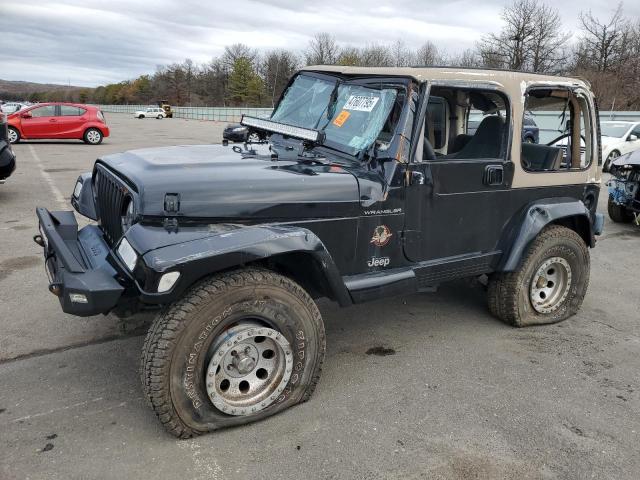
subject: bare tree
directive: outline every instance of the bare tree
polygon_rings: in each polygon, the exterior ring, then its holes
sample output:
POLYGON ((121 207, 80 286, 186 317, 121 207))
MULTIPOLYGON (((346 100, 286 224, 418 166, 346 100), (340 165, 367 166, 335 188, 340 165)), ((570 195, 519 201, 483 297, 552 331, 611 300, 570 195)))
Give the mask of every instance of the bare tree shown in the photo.
POLYGON ((477 67, 481 66, 482 62, 478 55, 476 51, 472 49, 467 49, 457 54, 451 56, 445 61, 442 62, 452 66, 456 66, 464 68, 470 68, 477 67))
POLYGON ((557 10, 537 0, 514 0, 513 3, 504 8, 501 17, 505 24, 499 33, 492 33, 484 36, 478 46, 479 53, 485 65, 491 67, 506 68, 516 70, 553 71, 558 69, 565 57, 563 48, 570 36, 562 32, 562 24, 557 10))
POLYGON ((411 51, 402 40, 398 39, 390 47, 393 64, 393 66, 398 67, 405 67, 414 64, 414 55, 411 51))
POLYGON ((256 62, 258 57, 258 52, 254 49, 244 44, 238 43, 226 47, 221 59, 224 67, 227 72, 230 72, 238 59, 243 58, 247 59, 253 66, 256 62))
POLYGON ((335 64, 338 60, 340 49, 336 42, 335 38, 331 34, 324 32, 314 34, 314 37, 310 40, 308 48, 305 53, 305 57, 307 65, 328 65, 335 64))
POLYGON ((383 46, 372 44, 365 47, 361 50, 361 65, 364 66, 387 66, 385 67, 393 66, 394 62, 390 49, 386 46, 383 46))
POLYGON ((357 66, 361 65, 362 61, 360 51, 358 48, 351 46, 347 46, 341 49, 337 62, 338 65, 349 66, 357 66))
POLYGON ((563 33, 563 28, 561 19, 557 10, 545 4, 540 4, 537 9, 533 22, 533 36, 529 44, 531 58, 530 59, 530 69, 535 72, 555 72, 566 68, 566 61, 569 56, 565 47, 572 34, 567 32, 563 33))
POLYGON ((287 84, 290 78, 298 67, 299 63, 299 59, 294 52, 284 50, 269 51, 265 54, 261 62, 259 72, 263 79, 266 93, 270 100, 271 106, 273 107, 287 84))
POLYGON ((442 55, 439 52, 437 47, 434 43, 430 41, 425 41, 417 50, 415 54, 415 60, 416 65, 425 66, 430 66, 439 64, 443 63, 442 55))
POLYGON ((628 28, 628 24, 623 16, 622 3, 620 3, 608 21, 601 21, 593 16, 591 11, 581 13, 580 18, 582 33, 577 49, 577 63, 579 67, 595 69, 600 72, 606 72, 611 70, 620 58, 624 48, 625 32, 628 28))

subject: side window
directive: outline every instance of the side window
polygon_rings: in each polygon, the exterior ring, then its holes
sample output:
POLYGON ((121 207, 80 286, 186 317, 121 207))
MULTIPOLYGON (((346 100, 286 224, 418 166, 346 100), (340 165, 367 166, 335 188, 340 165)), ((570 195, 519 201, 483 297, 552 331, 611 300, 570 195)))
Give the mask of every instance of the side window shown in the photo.
POLYGON ((61 116, 79 116, 83 115, 86 111, 85 109, 79 107, 64 105, 60 106, 61 112, 61 116))
POLYGON ((30 112, 33 118, 55 116, 55 106, 53 105, 47 105, 49 106, 44 106, 33 109, 30 112))
POLYGON ((640 125, 638 125, 632 130, 631 135, 635 135, 639 140, 640 138, 640 125))
POLYGON ((437 86, 432 88, 431 93, 434 102, 429 100, 424 137, 423 160, 472 159, 507 159, 507 150, 510 119, 508 113, 510 111, 507 97, 497 91, 491 90, 455 88, 437 86))
POLYGON ((529 143, 522 141, 521 160, 524 169, 531 172, 550 172, 576 170, 588 167, 592 156, 593 141, 592 128, 590 121, 588 101, 581 96, 576 94, 570 90, 561 88, 556 89, 544 87, 531 90, 527 93, 525 104, 526 115, 533 120, 539 128, 539 143, 529 143))

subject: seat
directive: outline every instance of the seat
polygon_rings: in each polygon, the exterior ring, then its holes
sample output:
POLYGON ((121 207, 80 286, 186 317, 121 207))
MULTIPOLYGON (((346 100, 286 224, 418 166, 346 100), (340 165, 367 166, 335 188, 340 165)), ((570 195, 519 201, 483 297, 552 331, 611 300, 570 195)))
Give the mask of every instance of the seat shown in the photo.
POLYGON ((448 153, 453 154, 458 152, 463 149, 473 136, 474 135, 462 134, 458 134, 454 139, 449 149, 448 153))
POLYGON ((526 143, 522 143, 522 159, 525 169, 532 171, 555 171, 561 168, 563 157, 563 152, 562 148, 536 144, 526 143))
POLYGON ((447 156, 447 158, 499 158, 501 154, 502 142, 505 122, 502 117, 495 115, 491 115, 485 117, 480 124, 476 132, 461 150, 453 154, 447 156))

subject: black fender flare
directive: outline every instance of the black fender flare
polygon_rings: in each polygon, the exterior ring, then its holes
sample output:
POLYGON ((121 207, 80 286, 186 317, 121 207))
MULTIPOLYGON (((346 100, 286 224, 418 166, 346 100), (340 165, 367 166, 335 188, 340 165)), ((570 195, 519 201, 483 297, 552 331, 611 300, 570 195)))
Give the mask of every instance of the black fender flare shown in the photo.
POLYGON ((147 303, 169 303, 178 299, 184 291, 200 279, 212 274, 261 261, 279 259, 292 254, 311 257, 324 278, 326 294, 343 307, 352 303, 344 282, 332 257, 321 240, 310 230, 296 226, 259 225, 257 226, 242 226, 223 232, 194 239, 191 235, 180 243, 180 230, 171 234, 173 241, 171 245, 163 246, 147 252, 142 257, 147 270, 147 284, 150 280, 149 273, 158 277, 154 280, 158 282, 161 275, 169 271, 178 271, 182 274, 173 289, 163 294, 144 291, 138 286, 141 292, 141 300, 147 303))
POLYGON ((528 246, 547 225, 554 224, 566 225, 575 230, 585 241, 588 246, 593 248, 595 244, 595 238, 591 212, 582 201, 574 198, 549 198, 538 200, 528 205, 520 215, 516 215, 504 231, 499 248, 503 253, 495 270, 500 271, 513 271, 517 269, 528 246))

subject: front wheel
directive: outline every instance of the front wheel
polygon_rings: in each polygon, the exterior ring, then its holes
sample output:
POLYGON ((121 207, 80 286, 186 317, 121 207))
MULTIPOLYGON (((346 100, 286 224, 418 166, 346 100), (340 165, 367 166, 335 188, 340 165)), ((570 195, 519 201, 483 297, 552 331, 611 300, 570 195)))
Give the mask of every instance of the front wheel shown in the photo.
POLYGON ((620 152, 616 150, 613 150, 608 156, 603 166, 603 172, 609 172, 610 170, 611 163, 619 157, 620 157, 620 152))
POLYGON ((611 218, 611 220, 617 223, 630 223, 633 219, 633 214, 623 205, 618 204, 614 202, 610 195, 609 195, 607 208, 609 217, 611 218))
POLYGON ((212 277, 195 286, 180 300, 158 316, 148 332, 142 352, 141 378, 146 398, 165 428, 175 436, 185 438, 226 427, 248 423, 270 416, 309 398, 318 382, 325 351, 325 340, 323 323, 316 305, 307 293, 291 279, 267 270, 253 268, 240 270, 212 277))
POLYGON ((95 128, 90 128, 85 131, 83 139, 85 143, 93 145, 97 145, 101 143, 103 139, 103 135, 101 131, 95 128))
POLYGON ((19 131, 13 127, 8 127, 8 137, 9 143, 13 144, 19 142, 21 137, 19 131))
POLYGON ((590 272, 590 258, 588 248, 584 241, 574 230, 558 225, 553 225, 544 229, 532 243, 528 249, 518 270, 511 272, 496 273, 491 275, 488 287, 488 300, 490 312, 508 324, 519 327, 555 323, 564 320, 578 312, 588 288, 590 272))

